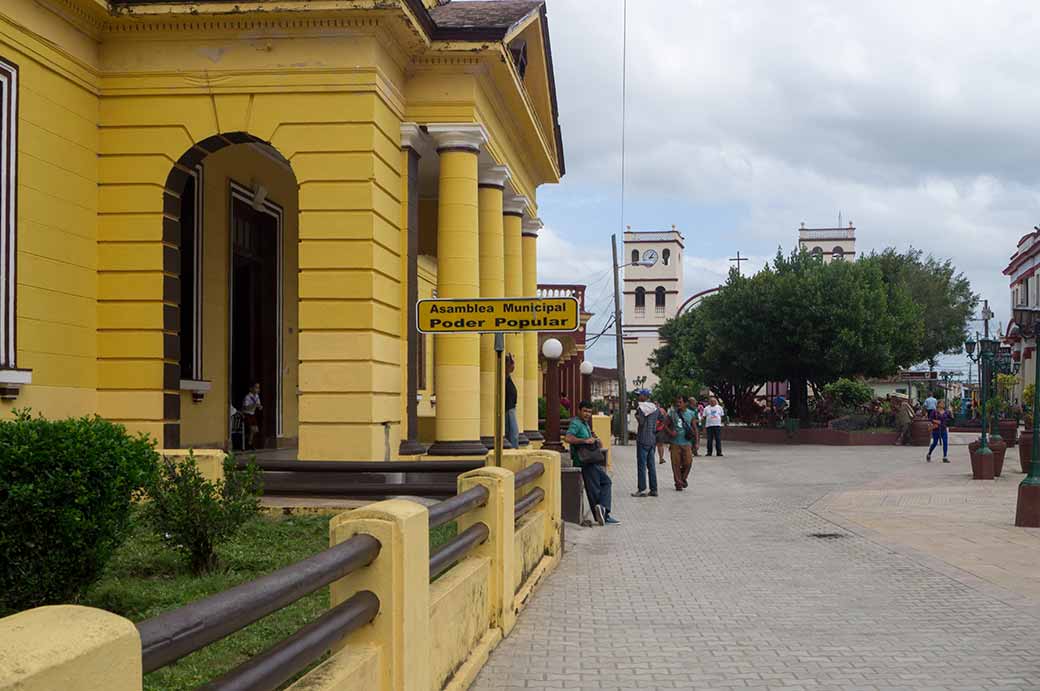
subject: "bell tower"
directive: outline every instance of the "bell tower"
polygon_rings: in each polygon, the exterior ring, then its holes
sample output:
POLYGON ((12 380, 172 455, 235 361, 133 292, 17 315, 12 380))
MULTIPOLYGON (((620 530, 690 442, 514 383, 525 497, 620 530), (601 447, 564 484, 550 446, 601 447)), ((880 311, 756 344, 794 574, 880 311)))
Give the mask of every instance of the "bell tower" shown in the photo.
POLYGON ((627 385, 631 388, 633 381, 640 377, 646 377, 646 386, 652 386, 657 380, 647 363, 650 356, 661 344, 659 329, 666 321, 675 317, 683 294, 683 257, 684 239, 674 226, 669 231, 632 231, 629 227, 624 234, 623 327, 623 342, 627 385))

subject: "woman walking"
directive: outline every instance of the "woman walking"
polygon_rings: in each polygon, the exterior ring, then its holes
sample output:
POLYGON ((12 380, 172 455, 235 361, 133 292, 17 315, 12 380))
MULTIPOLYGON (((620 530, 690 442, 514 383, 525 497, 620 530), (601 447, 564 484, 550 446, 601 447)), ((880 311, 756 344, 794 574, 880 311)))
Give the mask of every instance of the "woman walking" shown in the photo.
POLYGON ((937 401, 936 408, 929 411, 928 416, 932 424, 932 442, 925 460, 930 463, 932 454, 941 439, 943 450, 943 463, 949 463, 948 456, 948 426, 953 423, 954 418, 953 414, 946 409, 945 401, 937 401))

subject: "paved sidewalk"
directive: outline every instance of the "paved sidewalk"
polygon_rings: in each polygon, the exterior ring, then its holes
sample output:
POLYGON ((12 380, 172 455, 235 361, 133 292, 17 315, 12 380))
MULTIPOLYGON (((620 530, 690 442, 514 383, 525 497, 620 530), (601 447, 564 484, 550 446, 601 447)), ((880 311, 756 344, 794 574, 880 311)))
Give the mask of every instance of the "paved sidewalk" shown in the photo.
MULTIPOLYGON (((978 516, 999 512, 1018 472, 986 489, 964 478, 966 449, 952 449, 953 465, 924 464, 920 450, 901 448, 776 447, 729 443, 725 459, 696 458, 690 491, 677 494, 662 476, 660 498, 630 499, 635 482, 633 448, 618 449, 615 472, 615 512, 622 526, 586 529, 568 526, 566 558, 534 596, 510 637, 495 651, 473 689, 590 689, 897 690, 1040 689, 1040 655, 1031 654, 1040 628, 1038 597, 942 560, 952 552, 975 553, 998 563, 1007 550, 971 550, 978 520, 965 519, 953 532, 966 540, 926 553, 913 547, 929 545, 929 523, 910 507, 969 507, 978 516), (893 504, 883 496, 939 497, 939 499, 894 501, 904 526, 880 518, 893 504), (972 500, 941 500, 967 491, 972 500), (925 528, 907 529, 918 520, 925 528), (905 544, 891 536, 908 535, 905 544)), ((1003 525, 998 515, 978 538, 984 543, 998 533, 1011 544, 1027 532, 1003 525)), ((1040 572, 1037 540, 1030 531, 1020 545, 1024 567, 1040 572)))

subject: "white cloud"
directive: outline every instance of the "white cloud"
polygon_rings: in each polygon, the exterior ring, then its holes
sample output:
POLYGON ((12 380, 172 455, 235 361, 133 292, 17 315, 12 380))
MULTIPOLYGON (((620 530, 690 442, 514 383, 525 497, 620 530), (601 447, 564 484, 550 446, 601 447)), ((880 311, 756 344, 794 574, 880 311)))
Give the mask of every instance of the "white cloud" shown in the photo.
MULTIPOLYGON (((800 221, 812 226, 833 224, 839 210, 857 224, 859 251, 912 245, 954 261, 1006 322, 1009 290, 1001 272, 1019 237, 1033 228, 1040 205, 1040 135, 1040 81, 1031 40, 1040 30, 1040 14, 1028 3, 997 1, 985 3, 910 2, 836 3, 814 0, 798 3, 641 0, 628 3, 627 205, 706 209, 729 207, 736 221, 705 229, 717 242, 689 245, 685 270, 687 293, 725 278, 731 248, 770 258, 778 245, 792 249, 800 221)), ((617 208, 620 153, 621 0, 547 0, 568 168, 564 189, 574 191, 543 209, 560 235, 581 246, 593 229, 562 222, 595 208, 617 208)), ((581 257, 573 274, 562 257, 551 261, 559 275, 595 274, 597 269, 581 257)), ((597 239, 589 257, 609 268, 609 246, 597 239)), ((674 217, 681 227, 700 227, 674 217)))

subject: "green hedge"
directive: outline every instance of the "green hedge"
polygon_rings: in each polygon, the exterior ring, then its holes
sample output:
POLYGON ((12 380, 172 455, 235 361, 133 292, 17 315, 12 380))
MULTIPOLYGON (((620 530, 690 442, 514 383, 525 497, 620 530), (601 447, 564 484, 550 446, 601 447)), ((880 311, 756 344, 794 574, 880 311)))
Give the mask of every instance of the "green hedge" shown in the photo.
POLYGON ((73 601, 98 578, 108 559, 126 535, 134 494, 150 480, 159 460, 152 441, 143 436, 132 436, 122 427, 96 417, 51 421, 19 411, 13 420, 0 421, 0 610, 14 611, 47 604, 73 601))

